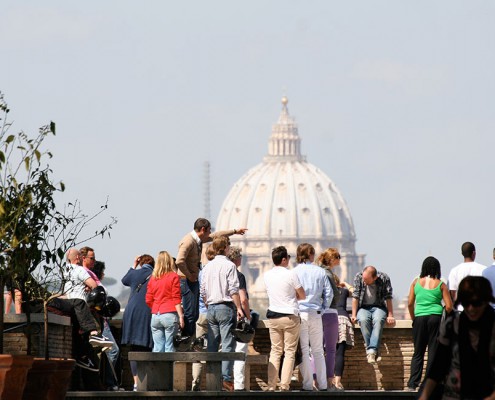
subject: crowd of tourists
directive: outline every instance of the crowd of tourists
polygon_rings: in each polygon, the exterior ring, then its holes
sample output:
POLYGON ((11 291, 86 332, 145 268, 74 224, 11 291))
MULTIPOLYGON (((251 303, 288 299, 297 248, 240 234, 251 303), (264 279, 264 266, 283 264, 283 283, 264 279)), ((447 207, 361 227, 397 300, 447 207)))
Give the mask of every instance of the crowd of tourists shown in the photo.
MULTIPOLYGON (((367 363, 374 365, 382 361, 380 346, 384 325, 394 326, 393 291, 389 275, 369 265, 355 276, 352 283, 343 281, 337 274, 341 256, 337 248, 328 248, 317 255, 311 243, 302 243, 296 248, 295 263, 290 264, 291 256, 283 245, 274 248, 271 254, 273 265, 263 276, 269 304, 265 314, 271 345, 268 366, 267 391, 289 391, 296 366, 300 367, 301 391, 343 391, 345 351, 354 346, 354 324, 358 322, 364 342, 367 363), (351 298, 350 314, 346 305, 351 298)), ((129 346, 129 351, 160 352, 188 351, 229 352, 248 352, 252 345, 259 314, 251 309, 246 279, 239 269, 242 263, 242 249, 230 243, 229 236, 246 234, 247 227, 212 233, 210 221, 200 217, 181 241, 175 259, 168 251, 161 251, 155 258, 147 254, 139 255, 121 281, 130 288, 130 297, 123 316, 121 344, 129 346)), ((493 290, 495 286, 495 262, 490 268, 477 263, 474 243, 466 242, 460 248, 465 261, 452 269, 446 282, 442 280, 440 262, 431 255, 424 260, 418 276, 411 283, 408 299, 414 348, 407 390, 419 391, 418 398, 470 399, 495 398, 495 318, 493 290), (425 373, 423 372, 426 349, 429 353, 425 373)), ((103 350, 108 361, 103 384, 110 390, 121 390, 116 367, 120 351, 108 321, 121 307, 115 299, 107 295, 101 281, 104 275, 104 263, 98 263, 93 248, 86 247, 67 251, 69 280, 64 297, 52 301, 51 306, 74 316, 89 347, 103 350)), ((222 384, 225 391, 242 391, 246 389, 244 361, 223 361, 222 366, 222 384)), ((98 370, 83 343, 76 355, 78 366, 94 371, 98 370)), ((202 363, 194 363, 191 390, 201 391, 202 363)), ((137 363, 131 360, 130 364, 135 391, 138 387, 137 363)))
MULTIPOLYGON (((266 315, 271 345, 268 367, 267 391, 288 391, 294 376, 294 367, 298 364, 302 382, 302 391, 344 391, 342 380, 346 350, 354 346, 354 324, 358 322, 364 342, 367 362, 374 365, 382 361, 380 346, 384 325, 395 325, 392 284, 388 275, 372 266, 367 266, 355 276, 352 283, 342 281, 335 272, 341 258, 338 249, 329 248, 317 255, 311 243, 301 243, 297 248, 294 265, 290 263, 291 256, 283 245, 272 249, 273 267, 263 275, 269 303, 266 315), (348 297, 352 298, 350 313, 347 308, 348 297)), ((495 282, 495 265, 487 268, 475 262, 476 252, 473 244, 467 241, 462 247, 464 262, 452 270, 447 283, 441 280, 440 261, 430 256, 424 260, 420 273, 411 284, 408 306, 413 322, 414 353, 407 390, 418 391, 421 385, 421 399, 439 395, 448 398, 467 398, 465 394, 476 393, 472 398, 483 398, 493 394, 495 370, 492 354, 495 349, 495 333, 493 329, 492 286, 495 282), (459 350, 458 338, 470 345, 467 353, 459 350), (429 353, 426 375, 422 371, 427 348, 429 353), (483 374, 472 373, 479 366, 485 369, 483 374)), ((163 338, 171 350, 175 350, 174 339, 178 333, 185 337, 203 338, 207 343, 207 351, 246 351, 247 346, 236 344, 235 335, 237 321, 250 322, 253 314, 250 309, 245 279, 238 269, 241 263, 241 249, 230 245, 229 235, 246 234, 247 228, 211 233, 211 226, 208 220, 200 218, 194 223, 194 229, 181 240, 175 264, 177 276, 173 279, 176 296, 168 311, 175 316, 159 327, 151 323, 151 336, 163 338), (203 246, 211 242, 202 259, 203 246)), ((238 362, 225 361, 222 366, 223 390, 244 390, 243 369, 235 367, 238 362)), ((192 390, 201 390, 201 364, 196 364, 193 370, 192 390)), ((151 319, 157 318, 153 309, 153 294, 148 294, 145 301, 152 310, 151 319)), ((128 318, 124 315, 124 328, 128 318)))

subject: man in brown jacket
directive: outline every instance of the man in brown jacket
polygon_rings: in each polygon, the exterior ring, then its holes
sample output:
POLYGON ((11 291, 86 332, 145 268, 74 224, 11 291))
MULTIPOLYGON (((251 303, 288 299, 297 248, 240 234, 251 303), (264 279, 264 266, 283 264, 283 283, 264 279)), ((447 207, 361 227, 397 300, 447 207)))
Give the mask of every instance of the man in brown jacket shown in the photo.
POLYGON ((195 325, 199 315, 199 286, 198 277, 201 266, 202 245, 213 240, 214 238, 222 236, 229 236, 237 234, 244 235, 247 229, 243 228, 211 233, 211 224, 206 218, 198 218, 194 224, 193 231, 185 235, 180 242, 176 262, 180 279, 182 302, 184 313, 185 326, 182 332, 184 336, 192 336, 195 331, 195 325))

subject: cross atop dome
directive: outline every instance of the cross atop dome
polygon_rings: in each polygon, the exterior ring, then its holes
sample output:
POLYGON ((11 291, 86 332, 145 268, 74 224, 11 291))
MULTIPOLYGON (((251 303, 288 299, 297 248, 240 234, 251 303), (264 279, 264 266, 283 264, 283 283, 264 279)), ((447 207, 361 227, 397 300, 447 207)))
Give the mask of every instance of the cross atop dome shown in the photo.
POLYGON ((269 141, 268 150, 268 154, 264 159, 265 162, 280 162, 282 158, 285 161, 305 161, 305 157, 301 155, 300 148, 301 144, 301 140, 298 134, 298 127, 295 121, 295 119, 290 116, 287 105, 289 101, 287 97, 283 96, 281 100, 282 104, 282 110, 277 122, 272 128, 272 134, 269 141))

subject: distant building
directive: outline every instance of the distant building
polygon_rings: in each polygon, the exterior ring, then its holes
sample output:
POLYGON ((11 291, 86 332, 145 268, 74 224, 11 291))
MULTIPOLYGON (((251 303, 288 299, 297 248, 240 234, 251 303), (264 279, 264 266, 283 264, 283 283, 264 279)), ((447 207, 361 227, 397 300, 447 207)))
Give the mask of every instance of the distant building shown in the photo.
POLYGON ((266 309, 267 300, 262 276, 264 272, 272 267, 271 249, 280 245, 286 246, 292 256, 291 265, 295 265, 295 254, 298 244, 306 241, 315 247, 317 255, 323 250, 329 247, 338 248, 342 256, 341 268, 336 272, 342 279, 351 283, 355 274, 364 267, 365 258, 364 254, 357 254, 355 248, 356 236, 350 211, 341 193, 329 177, 317 167, 307 162, 305 156, 301 155, 301 143, 296 122, 288 113, 288 98, 282 97, 282 111, 277 123, 273 126, 268 148, 268 153, 261 163, 251 169, 235 183, 223 203, 215 227, 216 231, 235 227, 245 227, 249 229, 245 236, 231 236, 232 244, 240 246, 243 250, 243 258, 241 270, 245 274, 252 303, 257 304, 258 311, 266 309))

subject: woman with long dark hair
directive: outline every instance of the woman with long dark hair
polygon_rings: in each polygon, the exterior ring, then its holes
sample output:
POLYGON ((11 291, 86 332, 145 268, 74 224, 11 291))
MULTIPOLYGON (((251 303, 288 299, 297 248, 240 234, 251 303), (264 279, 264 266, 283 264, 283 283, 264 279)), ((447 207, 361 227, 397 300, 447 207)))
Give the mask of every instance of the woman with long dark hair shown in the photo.
POLYGON ((444 381, 442 399, 495 399, 495 311, 489 303, 495 303, 490 282, 482 276, 467 276, 459 284, 457 295, 456 305, 461 304, 464 308, 462 312, 453 312, 442 321, 438 337, 438 342, 431 367, 427 372, 427 378, 422 392, 419 399, 424 400, 429 399, 440 382, 444 381))
POLYGON ((431 364, 432 356, 435 350, 439 327, 443 310, 442 299, 445 305, 445 309, 446 313, 450 313, 452 309, 452 301, 447 287, 441 279, 441 267, 439 262, 435 257, 429 256, 423 262, 419 277, 415 278, 411 284, 408 299, 408 308, 413 324, 412 334, 413 332, 414 351, 411 363, 411 370, 408 385, 408 390, 415 390, 420 386, 424 362, 424 357, 427 347, 429 355, 427 366, 427 371, 431 364))
POLYGON ((425 258, 421 267, 421 272, 418 277, 414 279, 409 290, 408 306, 410 315, 413 322, 413 330, 414 352, 411 362, 411 373, 407 386, 409 390, 415 390, 420 386, 426 349, 428 346, 428 363, 426 369, 431 365, 432 355, 435 350, 438 333, 443 310, 442 299, 445 305, 445 311, 449 314, 452 310, 452 300, 447 286, 440 280, 441 276, 440 262, 434 257, 429 256, 425 258))

